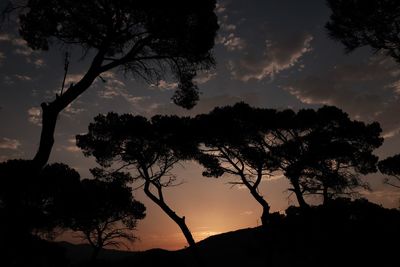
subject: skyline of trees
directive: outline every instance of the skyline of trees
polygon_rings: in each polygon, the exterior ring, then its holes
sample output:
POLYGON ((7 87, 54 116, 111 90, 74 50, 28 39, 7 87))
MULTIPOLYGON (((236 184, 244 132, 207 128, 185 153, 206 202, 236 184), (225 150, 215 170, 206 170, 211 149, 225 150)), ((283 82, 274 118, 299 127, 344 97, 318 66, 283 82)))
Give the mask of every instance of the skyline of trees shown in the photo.
MULTIPOLYGON (((92 178, 82 178, 76 170, 63 163, 48 163, 52 149, 59 114, 91 87, 97 79, 107 82, 101 75, 112 70, 151 84, 167 79, 177 83, 171 101, 187 110, 196 105, 200 94, 195 78, 198 73, 214 68, 215 61, 212 51, 215 43, 220 43, 216 35, 220 23, 224 31, 240 25, 229 25, 228 15, 218 22, 216 0, 177 1, 90 0, 82 2, 69 0, 11 0, 2 15, 16 14, 19 34, 32 51, 55 48, 65 55, 64 81, 52 101, 42 103, 41 137, 36 155, 30 160, 10 160, 0 163, 0 264, 7 266, 70 266, 64 251, 54 239, 66 230, 77 234, 92 247, 91 260, 81 266, 104 265, 97 257, 103 248, 124 246, 124 241, 134 242, 136 225, 146 216, 146 207, 134 197, 140 188, 181 230, 193 254, 182 258, 185 264, 203 265, 196 242, 183 215, 178 215, 169 203, 167 189, 180 185, 183 178, 174 172, 174 168, 186 162, 195 162, 203 166, 203 177, 228 177, 230 186, 243 185, 262 209, 261 219, 262 227, 258 227, 245 239, 256 240, 256 246, 239 243, 231 262, 257 262, 258 252, 262 263, 293 262, 302 266, 311 263, 340 265, 341 257, 351 263, 368 262, 375 251, 380 262, 391 261, 396 248, 385 244, 387 236, 399 237, 400 209, 387 209, 359 198, 361 192, 370 188, 363 176, 378 171, 388 176, 382 182, 395 188, 400 188, 400 154, 380 160, 374 153, 384 142, 379 122, 367 123, 349 118, 348 114, 333 105, 295 111, 291 109, 280 110, 252 107, 242 102, 229 106, 215 107, 210 113, 189 117, 155 115, 151 118, 129 114, 110 113, 96 116, 88 128, 88 133, 76 135, 77 145, 87 157, 93 157, 100 166, 90 170, 92 178), (288 190, 295 194, 299 207, 290 206, 284 214, 271 212, 272 208, 260 185, 275 175, 283 175, 289 182, 288 190), (80 50, 89 64, 82 78, 74 84, 65 84, 72 53, 80 50), (308 195, 319 196, 321 205, 309 202, 308 195), (254 257, 243 257, 250 250, 254 257)), ((400 62, 400 4, 394 0, 327 0, 332 13, 326 28, 333 39, 342 43, 348 52, 367 46, 400 62)), ((225 233, 216 238, 219 244, 211 250, 220 253, 232 242, 230 233, 225 233)), ((133 260, 148 262, 145 251, 133 260)), ((240 38, 230 31, 231 41, 239 42, 240 38)), ((293 58, 287 65, 292 66, 299 59, 293 58)), ((273 49, 272 42, 267 41, 267 49, 273 49)), ((162 257, 164 252, 157 250, 155 255, 162 257)), ((302 53, 311 48, 304 47, 302 53)))
POLYGON ((268 226, 270 206, 263 196, 258 187, 263 180, 267 180, 277 171, 283 173, 293 186, 289 190, 295 193, 301 208, 306 209, 310 206, 303 197, 312 194, 322 195, 324 204, 335 198, 350 195, 356 195, 359 189, 368 189, 368 183, 360 179, 360 175, 377 172, 378 157, 371 153, 383 143, 379 123, 366 124, 362 122, 350 120, 347 114, 335 107, 326 106, 317 110, 305 109, 295 112, 291 110, 278 111, 271 109, 254 108, 244 103, 238 103, 233 106, 216 108, 209 113, 199 115, 194 118, 156 115, 149 120, 141 116, 111 113, 97 116, 89 126, 89 133, 77 136, 77 144, 83 151, 85 156, 93 156, 106 172, 128 171, 132 165, 135 170, 132 174, 136 180, 144 180, 143 187, 145 194, 154 202, 180 227, 190 246, 194 246, 194 240, 185 222, 184 217, 180 217, 165 203, 163 189, 175 184, 177 176, 170 176, 174 166, 181 162, 193 160, 204 166, 203 177, 219 177, 226 174, 239 178, 228 182, 232 185, 244 185, 263 210, 261 217, 262 225, 268 226))

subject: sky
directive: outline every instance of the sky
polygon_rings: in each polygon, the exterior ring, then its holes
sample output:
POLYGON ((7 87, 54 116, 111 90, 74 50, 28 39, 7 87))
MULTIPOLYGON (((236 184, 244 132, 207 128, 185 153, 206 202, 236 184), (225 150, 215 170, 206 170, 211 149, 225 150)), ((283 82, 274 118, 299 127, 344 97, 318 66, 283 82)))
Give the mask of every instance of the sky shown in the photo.
MULTIPOLYGON (((74 168, 84 177, 90 177, 89 168, 96 166, 94 158, 85 158, 82 153, 75 145, 75 134, 86 133, 88 125, 97 114, 110 112, 139 114, 148 117, 157 114, 193 115, 210 111, 213 107, 228 105, 243 101, 255 106, 282 109, 318 108, 322 105, 334 105, 342 109, 355 119, 367 122, 378 121, 383 129, 384 145, 375 152, 381 159, 400 152, 400 68, 392 59, 379 54, 374 54, 366 47, 346 55, 343 45, 330 39, 324 27, 329 18, 330 11, 322 0, 247 0, 219 0, 216 10, 220 26, 214 50, 216 68, 195 77, 201 91, 201 99, 196 107, 188 111, 173 105, 170 99, 178 84, 168 80, 162 80, 155 84, 149 84, 117 72, 109 72, 102 75, 105 83, 99 79, 82 95, 59 115, 53 151, 49 162, 63 162, 74 168)), ((27 47, 25 41, 19 37, 15 22, 11 22, 0 30, 0 161, 15 158, 32 158, 38 146, 40 131, 40 103, 52 100, 60 91, 64 70, 64 52, 57 47, 47 52, 34 51, 27 47)), ((184 216, 189 227, 197 241, 214 234, 260 225, 261 208, 244 187, 232 187, 226 183, 236 178, 227 176, 218 179, 201 177, 202 168, 194 163, 187 162, 173 170, 183 185, 165 189, 166 201, 180 216, 184 216)), ((147 217, 140 222, 135 232, 140 239, 130 246, 137 251, 151 248, 178 249, 187 245, 178 227, 138 189, 133 195, 147 206, 147 217)), ((287 191, 289 184, 283 176, 279 174, 262 182, 260 190, 271 206, 272 211, 283 212, 288 206, 297 204, 294 197, 287 191)), ((371 185, 372 191, 361 192, 362 196, 390 208, 399 207, 400 191, 383 184, 383 176, 378 173, 364 177, 371 185)), ((66 85, 78 81, 87 68, 89 55, 85 59, 82 51, 73 48, 66 85)), ((67 232, 61 238, 76 241, 67 232)))

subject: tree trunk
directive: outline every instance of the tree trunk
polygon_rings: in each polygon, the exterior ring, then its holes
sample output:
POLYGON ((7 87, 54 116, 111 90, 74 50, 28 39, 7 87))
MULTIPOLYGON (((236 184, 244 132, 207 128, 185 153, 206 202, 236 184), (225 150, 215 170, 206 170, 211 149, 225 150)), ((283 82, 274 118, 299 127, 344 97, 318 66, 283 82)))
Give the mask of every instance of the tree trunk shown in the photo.
POLYGON ((294 178, 291 178, 290 180, 293 187, 293 190, 295 194, 299 204, 300 208, 304 210, 308 209, 310 206, 306 203, 304 199, 303 194, 301 191, 300 185, 299 184, 298 179, 294 178))
POLYGON ((263 210, 261 218, 261 222, 263 226, 266 226, 267 225, 269 221, 269 217, 270 213, 269 214, 270 208, 268 204, 265 206, 263 206, 263 210))
POLYGON ((162 200, 156 197, 150 190, 149 186, 150 186, 149 182, 146 181, 144 189, 145 194, 156 204, 178 225, 185 237, 190 247, 194 248, 196 244, 194 239, 188 227, 185 222, 185 217, 180 217, 162 200))
POLYGON ((55 101, 50 104, 44 103, 41 104, 42 110, 42 129, 40 138, 40 142, 38 150, 33 160, 34 166, 40 169, 44 167, 47 163, 54 143, 54 135, 57 119, 59 113, 58 109, 55 109, 53 104, 55 101))
POLYGON ((257 188, 252 186, 246 179, 245 177, 242 177, 242 181, 244 184, 249 190, 251 194, 261 206, 262 206, 263 210, 261 217, 261 222, 264 227, 267 226, 269 219, 269 214, 270 216, 269 210, 270 212, 270 207, 267 201, 257 192, 257 188))
POLYGON ((327 186, 323 185, 323 206, 326 206, 329 201, 329 197, 328 190, 327 186))
POLYGON ((48 162, 54 142, 54 134, 58 116, 60 112, 73 102, 74 100, 90 87, 98 75, 101 73, 100 68, 104 57, 105 51, 99 51, 97 55, 95 56, 89 69, 82 79, 76 85, 71 85, 65 93, 59 96, 57 94, 55 100, 49 103, 41 103, 42 111, 42 128, 38 150, 33 160, 34 166, 39 169, 43 168, 48 162))
POLYGON ((33 160, 34 166, 39 169, 43 168, 47 163, 49 159, 54 143, 54 134, 58 116, 60 112, 64 109, 70 104, 80 95, 86 90, 88 89, 98 75, 96 72, 88 72, 76 85, 72 86, 62 95, 56 98, 53 102, 49 103, 41 103, 42 111, 42 128, 39 147, 37 152, 33 160))
POLYGON ((92 248, 94 249, 93 250, 91 255, 91 259, 90 259, 92 263, 96 262, 97 259, 101 249, 101 248, 96 246, 92 248))

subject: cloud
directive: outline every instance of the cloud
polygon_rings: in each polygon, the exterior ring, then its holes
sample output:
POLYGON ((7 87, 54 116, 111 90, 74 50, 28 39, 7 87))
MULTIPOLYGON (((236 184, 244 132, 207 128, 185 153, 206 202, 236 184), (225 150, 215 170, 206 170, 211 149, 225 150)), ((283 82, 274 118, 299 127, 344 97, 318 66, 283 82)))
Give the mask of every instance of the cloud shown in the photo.
POLYGON ((0 149, 4 149, 17 150, 18 148, 21 144, 18 140, 14 139, 11 139, 9 138, 4 137, 0 139, 0 149))
MULTIPOLYGON (((261 183, 269 182, 279 180, 285 178, 284 174, 281 172, 275 172, 270 175, 271 176, 266 175, 262 178, 261 183)), ((239 184, 235 187, 240 190, 246 189, 245 190, 249 189, 243 184, 239 184)))
POLYGON ((28 121, 33 124, 39 126, 41 126, 41 109, 36 107, 31 107, 33 108, 28 109, 28 121))
POLYGON ((18 80, 23 81, 30 81, 33 79, 29 76, 25 75, 20 75, 16 74, 14 75, 18 80))
POLYGON ((83 112, 86 110, 83 108, 77 108, 72 106, 73 103, 72 103, 68 105, 63 111, 72 115, 78 114, 83 112))
POLYGON ((10 76, 6 75, 3 77, 3 83, 8 84, 6 85, 10 85, 14 84, 14 82, 12 78, 10 76))
POLYGON ((8 34, 0 34, 0 42, 10 42, 11 40, 11 36, 8 34))
POLYGON ((11 41, 12 44, 16 47, 14 51, 15 54, 17 54, 29 57, 30 56, 34 53, 34 49, 33 51, 30 47, 28 47, 27 43, 24 39, 20 38, 13 38, 11 41))
POLYGON ((255 212, 251 211, 243 211, 245 212, 241 212, 240 215, 243 215, 248 216, 253 214, 255 212))
MULTIPOLYGON (((216 44, 221 44, 226 47, 228 51, 234 51, 239 50, 237 51, 243 50, 246 46, 247 45, 245 40, 239 37, 233 33, 229 33, 229 34, 225 36, 219 35, 216 40, 216 44)), ((234 25, 230 25, 230 29, 235 29, 234 25)))
POLYGON ((397 117, 400 112, 400 97, 399 93, 400 75, 397 63, 386 57, 378 55, 370 58, 366 64, 340 65, 335 67, 324 74, 316 76, 308 76, 301 79, 291 80, 283 88, 303 103, 308 104, 318 104, 335 105, 349 113, 355 119, 380 122, 383 128, 385 137, 389 138, 398 134, 400 130, 400 122, 397 117))
POLYGON ((220 29, 216 38, 215 43, 222 45, 230 52, 235 51, 240 51, 246 48, 247 44, 245 40, 237 35, 236 31, 238 27, 234 24, 229 22, 229 17, 227 13, 227 7, 223 4, 218 4, 216 10, 219 17, 219 21, 220 29))
POLYGON ((105 82, 104 85, 104 90, 99 90, 98 92, 98 96, 105 99, 112 99, 116 97, 121 97, 126 100, 129 104, 133 105, 137 105, 137 103, 145 99, 147 97, 138 96, 134 96, 129 93, 124 82, 120 80, 114 72, 106 72, 101 75, 105 82))
POLYGON ((204 84, 213 79, 217 76, 217 73, 215 72, 214 72, 209 71, 205 72, 198 74, 197 75, 194 79, 194 81, 198 84, 204 84))
POLYGON ((45 62, 44 61, 44 60, 39 58, 39 59, 34 60, 33 63, 37 68, 40 68, 46 66, 45 62))
POLYGON ((215 10, 217 14, 219 14, 225 12, 226 8, 224 4, 222 3, 217 3, 216 6, 215 10))
MULTIPOLYGON (((162 91, 174 90, 178 88, 178 83, 176 82, 168 82, 164 80, 161 80, 156 83, 150 84, 149 88, 154 89, 158 89, 162 91)), ((217 76, 217 72, 206 71, 204 72, 198 73, 194 79, 192 80, 198 84, 202 84, 206 83, 217 76)))
POLYGON ((161 90, 161 91, 168 90, 174 90, 178 87, 178 83, 176 82, 168 82, 164 80, 160 80, 155 84, 150 84, 150 88, 157 88, 161 90))
POLYGON ((34 59, 34 56, 36 56, 41 52, 35 51, 29 47, 27 43, 24 39, 8 34, 0 34, 0 42, 7 42, 13 45, 14 47, 14 53, 25 57, 25 58, 28 63, 32 63, 37 67, 42 67, 44 63, 45 62, 41 59, 34 59))
POLYGON ((68 141, 69 145, 65 146, 63 146, 64 149, 69 152, 76 153, 81 151, 76 145, 76 140, 75 138, 72 138, 68 139, 68 141))
POLYGON ((68 87, 69 87, 70 84, 75 84, 79 82, 82 78, 85 75, 83 74, 68 74, 65 80, 65 86, 68 87))
POLYGON ((237 62, 230 61, 230 67, 231 73, 234 78, 245 82, 252 79, 261 80, 268 77, 272 77, 276 74, 292 67, 297 63, 298 63, 302 56, 312 50, 311 45, 311 41, 313 40, 313 36, 309 34, 303 34, 295 36, 291 36, 288 38, 277 41, 266 41, 263 55, 257 55, 250 52, 237 62))

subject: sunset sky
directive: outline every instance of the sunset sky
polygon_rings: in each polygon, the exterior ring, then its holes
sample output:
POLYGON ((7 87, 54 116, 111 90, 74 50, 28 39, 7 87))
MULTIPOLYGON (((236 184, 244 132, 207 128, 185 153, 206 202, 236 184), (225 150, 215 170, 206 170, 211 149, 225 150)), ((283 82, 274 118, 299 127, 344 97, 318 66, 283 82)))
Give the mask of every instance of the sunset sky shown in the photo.
MULTIPOLYGON (((108 82, 97 79, 91 88, 60 115, 56 131, 56 140, 50 161, 66 163, 80 172, 82 177, 90 177, 89 168, 95 166, 94 158, 85 158, 75 144, 75 135, 86 132, 88 125, 97 114, 110 111, 143 115, 148 117, 157 114, 193 115, 209 111, 214 107, 244 101, 254 106, 282 109, 317 108, 324 104, 338 106, 355 119, 368 122, 377 121, 381 123, 385 144, 376 152, 380 159, 400 152, 400 66, 388 57, 373 53, 367 48, 360 49, 350 54, 345 54, 343 45, 330 40, 324 27, 331 13, 323 0, 300 1, 296 0, 220 0, 216 9, 220 26, 214 51, 217 64, 214 70, 199 75, 196 79, 202 94, 199 104, 190 112, 172 104, 170 99, 177 84, 165 79, 156 84, 147 84, 116 72, 109 72, 101 76, 108 82)), ((32 51, 18 35, 15 22, 11 21, 0 31, 0 162, 13 158, 32 158, 38 146, 40 130, 40 102, 52 100, 60 90, 64 71, 64 53, 58 48, 45 52, 32 51)), ((196 240, 200 240, 210 235, 259 225, 261 209, 245 188, 237 187, 232 188, 226 183, 235 178, 227 176, 218 179, 201 177, 202 167, 188 161, 173 171, 184 183, 177 187, 166 189, 166 200, 179 215, 183 215, 196 240)), ((140 240, 132 245, 132 249, 141 250, 157 247, 168 249, 178 249, 184 247, 186 243, 178 227, 138 190, 133 194, 147 206, 147 217, 140 222, 136 232, 140 240)), ((288 182, 282 175, 278 174, 263 182, 260 189, 273 211, 284 211, 288 205, 297 204, 294 197, 287 192, 288 182)), ((386 207, 399 207, 400 190, 382 184, 383 176, 376 174, 365 177, 374 191, 362 192, 363 196, 386 207)), ((73 49, 67 83, 78 81, 87 68, 88 63, 81 50, 73 49)), ((67 233, 64 238, 70 239, 67 233)))

